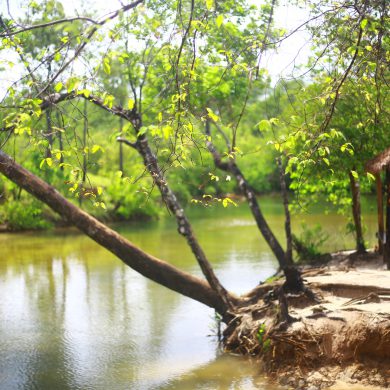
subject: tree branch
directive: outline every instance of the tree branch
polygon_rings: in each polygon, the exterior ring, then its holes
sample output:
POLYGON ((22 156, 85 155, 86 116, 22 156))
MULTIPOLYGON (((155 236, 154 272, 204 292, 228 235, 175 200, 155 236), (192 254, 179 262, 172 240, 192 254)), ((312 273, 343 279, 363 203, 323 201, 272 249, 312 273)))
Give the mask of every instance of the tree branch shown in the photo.
POLYGON ((64 198, 56 189, 28 171, 14 161, 4 152, 0 150, 0 172, 22 188, 47 205, 99 244, 106 248, 134 270, 146 277, 168 288, 202 303, 217 310, 222 316, 226 313, 225 308, 218 296, 205 281, 180 270, 172 265, 146 253, 124 238, 64 198))
POLYGON ((10 32, 0 34, 0 37, 8 37, 16 35, 25 32, 30 31, 35 29, 48 27, 59 24, 71 22, 78 20, 86 21, 95 24, 99 24, 98 22, 90 18, 86 17, 72 17, 74 18, 69 18, 52 21, 51 22, 34 25, 27 27, 25 27, 15 31, 8 31, 10 32))
POLYGON ((118 142, 123 143, 135 149, 137 149, 137 143, 132 142, 126 139, 121 137, 117 137, 116 140, 118 142))
POLYGON ((84 40, 78 47, 75 51, 75 53, 72 58, 69 59, 56 73, 49 81, 43 89, 39 92, 37 96, 41 96, 49 87, 63 72, 80 54, 95 33, 96 33, 97 29, 113 19, 117 17, 120 13, 125 12, 134 8, 145 1, 143 0, 136 0, 136 1, 120 8, 119 10, 112 12, 109 16, 105 17, 102 21, 98 22, 96 26, 91 29, 87 36, 84 40))

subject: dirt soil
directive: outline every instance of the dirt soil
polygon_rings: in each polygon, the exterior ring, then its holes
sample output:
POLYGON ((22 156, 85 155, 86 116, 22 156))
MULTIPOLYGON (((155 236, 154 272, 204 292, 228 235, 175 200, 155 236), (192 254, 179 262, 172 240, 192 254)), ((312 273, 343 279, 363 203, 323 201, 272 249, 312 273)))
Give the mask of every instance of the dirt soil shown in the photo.
POLYGON ((257 292, 252 294, 250 306, 243 307, 233 322, 225 331, 225 345, 227 350, 260 357, 267 372, 280 383, 289 388, 315 390, 327 388, 336 389, 390 389, 390 271, 385 270, 381 258, 372 253, 359 257, 350 256, 348 252, 333 254, 333 259, 326 267, 304 270, 303 274, 306 284, 316 295, 320 302, 316 302, 304 295, 287 295, 289 314, 294 318, 291 323, 281 322, 278 301, 264 299, 272 288, 281 284, 281 282, 259 286, 257 292))

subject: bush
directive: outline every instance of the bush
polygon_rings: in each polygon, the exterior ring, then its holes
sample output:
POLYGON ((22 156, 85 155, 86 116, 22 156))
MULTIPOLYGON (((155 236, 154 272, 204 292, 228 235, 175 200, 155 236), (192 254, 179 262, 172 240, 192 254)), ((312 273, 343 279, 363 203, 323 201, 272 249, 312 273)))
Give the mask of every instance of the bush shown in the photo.
POLYGON ((128 181, 114 175, 109 185, 105 188, 104 198, 107 202, 107 208, 110 215, 113 219, 120 220, 126 220, 138 218, 148 218, 157 217, 159 213, 156 201, 147 191, 128 181))
POLYGON ((303 262, 308 261, 318 260, 323 257, 320 247, 328 240, 329 236, 326 232, 323 231, 321 226, 317 223, 313 228, 309 228, 306 224, 302 224, 302 232, 299 237, 293 234, 292 236, 293 242, 293 246, 298 255, 298 259, 303 262))
POLYGON ((35 230, 46 229, 52 227, 52 224, 44 218, 42 206, 38 201, 27 199, 16 202, 9 202, 4 205, 0 217, 0 221, 6 224, 9 230, 15 231, 28 230, 35 230))

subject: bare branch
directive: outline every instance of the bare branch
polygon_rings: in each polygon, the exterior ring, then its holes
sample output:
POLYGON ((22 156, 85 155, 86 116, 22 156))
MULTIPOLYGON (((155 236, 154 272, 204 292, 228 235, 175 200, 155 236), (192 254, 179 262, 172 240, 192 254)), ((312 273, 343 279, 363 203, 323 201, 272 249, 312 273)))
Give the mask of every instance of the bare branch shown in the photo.
POLYGON ((121 137, 117 137, 115 141, 123 143, 135 149, 137 149, 137 143, 132 142, 126 139, 121 137))

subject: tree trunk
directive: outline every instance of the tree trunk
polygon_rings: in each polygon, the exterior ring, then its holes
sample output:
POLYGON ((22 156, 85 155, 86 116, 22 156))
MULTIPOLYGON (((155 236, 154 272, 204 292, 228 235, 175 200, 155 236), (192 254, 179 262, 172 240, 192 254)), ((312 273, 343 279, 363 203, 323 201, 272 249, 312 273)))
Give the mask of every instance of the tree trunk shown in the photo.
MULTIPOLYGON (((124 171, 123 156, 123 143, 121 142, 119 142, 119 171, 121 171, 123 175, 125 175, 124 171)), ((123 119, 121 116, 119 119, 119 132, 121 137, 122 137, 123 125, 123 119)))
MULTIPOLYGON (((59 131, 58 133, 59 149, 61 152, 60 161, 60 170, 63 171, 64 169, 63 162, 64 164, 63 150, 63 146, 62 131, 59 131)), ((58 126, 58 127, 62 127, 61 118, 60 114, 59 113, 57 109, 56 114, 58 126)))
POLYGON ((357 253, 365 253, 366 251, 364 243, 363 233, 361 219, 361 213, 360 190, 360 185, 359 180, 354 177, 351 170, 349 172, 350 184, 351 188, 352 198, 352 212, 353 216, 356 235, 356 247, 357 253))
POLYGON ((48 158, 52 157, 53 136, 52 124, 51 119, 50 110, 46 110, 45 114, 46 118, 47 131, 46 136, 46 137, 48 141, 48 145, 46 149, 46 158, 48 158))
POLYGON ((390 270, 390 166, 387 166, 386 171, 386 229, 385 233, 384 254, 384 262, 387 266, 387 269, 390 270))
POLYGON ((379 254, 383 254, 384 246, 384 220, 383 197, 382 182, 380 173, 375 174, 376 184, 377 202, 378 224, 378 252, 379 254))
POLYGON ((146 253, 118 234, 64 198, 57 190, 16 163, 4 152, 0 150, 0 172, 16 184, 46 204, 56 212, 91 238, 114 254, 130 267, 144 276, 170 289, 200 302, 214 309, 223 316, 226 316, 228 308, 215 291, 203 280, 184 272, 169 264, 146 253))
MULTIPOLYGON (((220 283, 211 266, 193 231, 190 223, 186 216, 182 207, 174 194, 170 188, 158 164, 157 158, 152 151, 145 135, 140 135, 134 147, 140 154, 144 160, 144 164, 159 189, 163 199, 170 211, 176 217, 178 228, 178 232, 185 237, 194 255, 198 262, 203 273, 211 287, 220 297, 226 307, 232 309, 232 303, 230 295, 220 283)), ((140 127, 140 123, 134 127, 140 127)))
POLYGON ((277 163, 279 168, 280 178, 280 183, 283 202, 285 214, 285 223, 286 245, 286 250, 285 254, 287 263, 292 264, 293 257, 292 256, 292 239, 291 224, 291 220, 289 208, 289 204, 287 188, 286 183, 285 170, 283 166, 281 157, 277 158, 277 163))
POLYGON ((137 136, 137 141, 133 143, 118 137, 118 141, 124 142, 138 151, 144 160, 144 164, 161 193, 163 199, 169 209, 176 217, 179 233, 185 237, 189 246, 194 254, 203 273, 212 288, 219 297, 226 310, 233 307, 233 298, 220 283, 197 240, 193 232, 190 224, 184 213, 184 211, 173 192, 172 192, 167 183, 162 171, 158 165, 157 159, 150 147, 146 135, 139 135, 139 132, 142 127, 142 119, 135 107, 131 110, 125 110, 120 106, 108 107, 100 98, 89 95, 90 96, 79 95, 109 112, 119 117, 123 118, 131 123, 137 136))
POLYGON ((261 233, 277 259, 282 270, 283 269, 290 264, 286 258, 286 254, 276 238, 264 217, 257 201, 255 192, 249 184, 237 165, 235 161, 230 159, 228 162, 223 162, 220 155, 214 146, 211 140, 210 127, 209 120, 206 123, 206 135, 208 138, 206 142, 207 147, 213 157, 216 167, 224 171, 232 174, 235 178, 240 189, 246 198, 252 214, 261 233))
MULTIPOLYGON (((88 155, 86 147, 87 147, 87 143, 88 125, 87 100, 84 100, 84 104, 83 115, 84 119, 83 124, 83 140, 82 144, 83 148, 83 156, 82 183, 84 184, 86 180, 87 171, 88 155)), ((81 198, 80 196, 80 200, 81 202, 81 198)))

